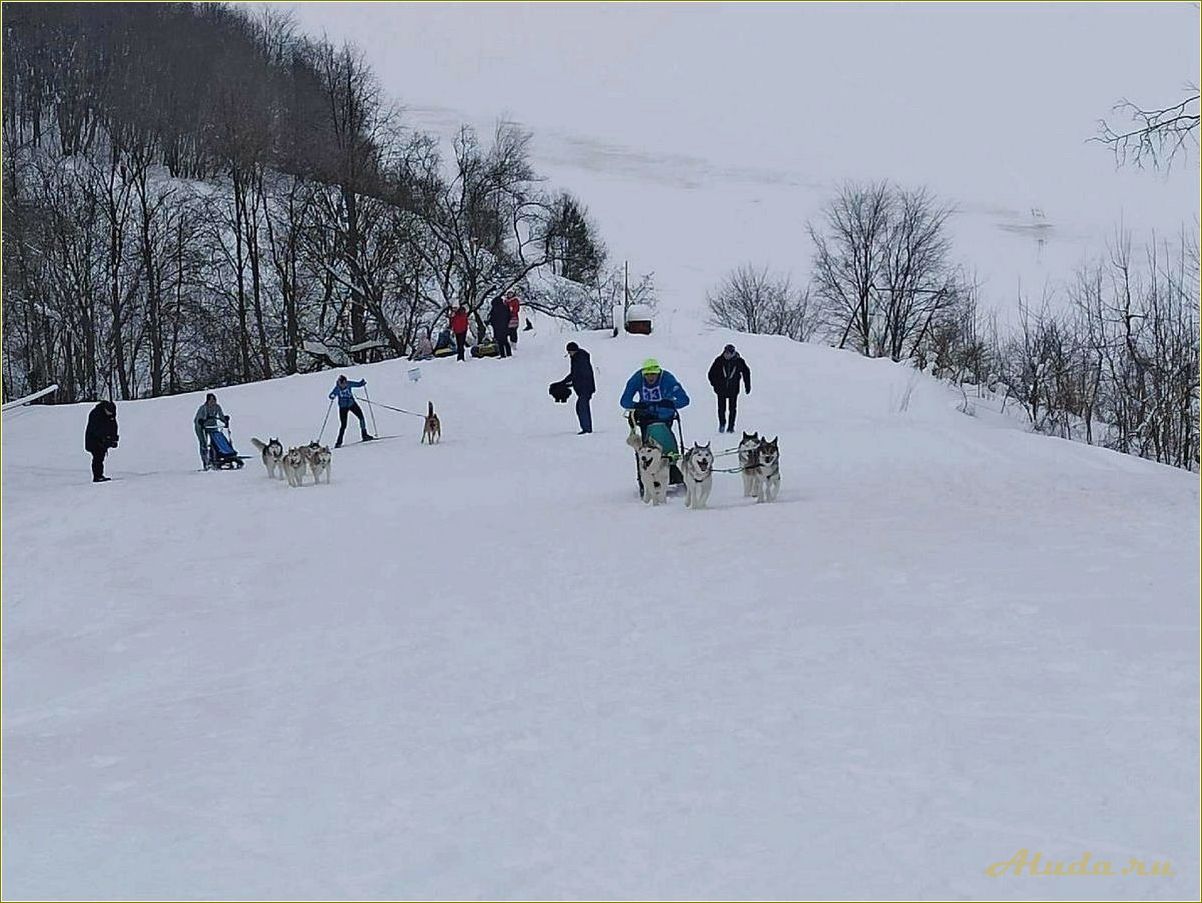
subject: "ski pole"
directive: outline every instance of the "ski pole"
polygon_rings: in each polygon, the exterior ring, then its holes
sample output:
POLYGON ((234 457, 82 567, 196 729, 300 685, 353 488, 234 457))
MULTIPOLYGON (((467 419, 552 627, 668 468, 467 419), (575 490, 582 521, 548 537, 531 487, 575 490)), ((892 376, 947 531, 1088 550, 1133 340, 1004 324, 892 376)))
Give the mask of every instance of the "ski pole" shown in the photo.
POLYGON ((317 441, 320 442, 325 429, 334 401, 331 397, 326 414, 321 427, 317 441))
POLYGON ((374 413, 374 407, 371 402, 369 392, 366 383, 363 388, 365 393, 365 400, 369 407, 369 412, 371 413, 373 428, 373 432, 378 435, 378 430, 374 413))

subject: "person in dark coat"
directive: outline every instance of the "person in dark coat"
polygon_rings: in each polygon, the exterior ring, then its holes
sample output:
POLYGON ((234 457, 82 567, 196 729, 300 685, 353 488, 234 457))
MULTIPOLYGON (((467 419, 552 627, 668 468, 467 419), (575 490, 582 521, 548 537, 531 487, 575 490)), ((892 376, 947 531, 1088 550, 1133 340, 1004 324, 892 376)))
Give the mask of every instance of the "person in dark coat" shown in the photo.
POLYGON ((595 391, 595 378, 589 354, 574 342, 569 342, 566 346, 566 350, 571 360, 569 376, 562 382, 574 390, 577 396, 576 407, 580 428, 578 435, 588 434, 592 432, 590 401, 595 391))
POLYGON ((747 395, 751 394, 751 376, 749 367, 732 344, 728 344, 722 353, 714 361, 708 373, 708 379, 717 397, 719 428, 719 432, 734 432, 740 381, 742 379, 747 395), (726 412, 729 405, 729 421, 726 412))
POLYGON ((117 447, 119 438, 115 404, 110 401, 101 401, 90 412, 85 433, 85 448, 92 456, 92 475, 94 483, 109 481, 103 471, 105 458, 109 449, 117 447))
POLYGON ((498 295, 492 302, 489 315, 489 322, 494 334, 498 357, 504 358, 513 355, 509 339, 509 325, 511 314, 509 307, 503 296, 498 295))

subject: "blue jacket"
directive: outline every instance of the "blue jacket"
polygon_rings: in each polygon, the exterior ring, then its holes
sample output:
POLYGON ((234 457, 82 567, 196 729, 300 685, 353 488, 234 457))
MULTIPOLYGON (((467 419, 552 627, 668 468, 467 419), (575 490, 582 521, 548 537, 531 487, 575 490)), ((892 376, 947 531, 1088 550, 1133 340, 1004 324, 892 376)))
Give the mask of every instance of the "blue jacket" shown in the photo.
POLYGON ((340 409, 348 408, 355 404, 355 398, 352 391, 353 387, 362 387, 366 385, 366 380, 359 380, 355 381, 348 381, 344 387, 340 387, 337 382, 328 397, 332 399, 338 397, 338 405, 340 409))
POLYGON ((643 405, 650 415, 664 422, 671 422, 676 411, 689 405, 689 397, 674 375, 664 369, 655 386, 647 386, 641 371, 635 372, 628 381, 620 401, 621 407, 630 410, 643 405), (636 394, 640 395, 638 404, 634 399, 636 394))

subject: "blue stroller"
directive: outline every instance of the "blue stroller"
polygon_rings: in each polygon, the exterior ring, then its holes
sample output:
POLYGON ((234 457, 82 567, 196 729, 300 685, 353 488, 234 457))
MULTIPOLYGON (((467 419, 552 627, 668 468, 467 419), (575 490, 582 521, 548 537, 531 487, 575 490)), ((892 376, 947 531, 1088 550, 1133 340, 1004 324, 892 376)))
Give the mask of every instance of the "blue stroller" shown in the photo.
POLYGON ((227 427, 206 430, 209 441, 208 449, 210 469, 240 469, 244 466, 245 456, 240 456, 232 445, 232 440, 227 427))

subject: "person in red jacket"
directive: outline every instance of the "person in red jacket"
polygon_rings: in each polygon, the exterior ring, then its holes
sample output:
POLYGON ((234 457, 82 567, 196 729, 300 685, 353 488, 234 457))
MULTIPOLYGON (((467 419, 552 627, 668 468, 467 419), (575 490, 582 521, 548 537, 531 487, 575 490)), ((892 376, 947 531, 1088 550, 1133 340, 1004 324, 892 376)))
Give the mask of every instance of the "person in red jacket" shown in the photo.
POLYGON ((452 311, 450 318, 450 326, 455 339, 456 345, 457 361, 463 361, 469 322, 468 312, 462 304, 452 311))
POLYGON ((518 333, 520 322, 520 301, 515 291, 509 290, 506 302, 510 312, 510 319, 508 327, 508 333, 511 345, 516 345, 518 340, 518 333))

